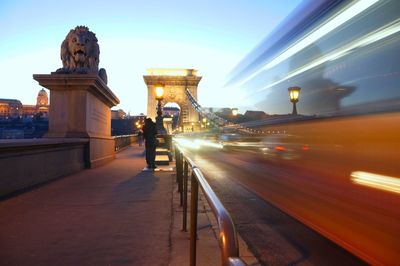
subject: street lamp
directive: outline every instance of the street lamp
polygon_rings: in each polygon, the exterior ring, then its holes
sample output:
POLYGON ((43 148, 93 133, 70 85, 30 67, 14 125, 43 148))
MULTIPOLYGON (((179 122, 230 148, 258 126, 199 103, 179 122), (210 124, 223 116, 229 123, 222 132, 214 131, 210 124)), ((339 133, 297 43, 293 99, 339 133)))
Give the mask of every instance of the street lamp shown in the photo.
POLYGON ((207 128, 207 118, 205 117, 202 118, 201 128, 207 128))
POLYGON ((238 114, 238 108, 233 108, 232 110, 232 114, 233 116, 237 116, 238 114))
POLYGON ((157 106, 157 110, 156 125, 157 131, 161 134, 167 133, 166 132, 166 131, 163 124, 162 110, 161 103, 163 99, 164 95, 164 87, 161 85, 157 85, 155 88, 155 98, 158 102, 157 106))
POLYGON ((290 99, 290 100, 293 104, 293 108, 292 115, 297 115, 297 111, 296 104, 297 103, 299 98, 299 94, 301 89, 300 87, 290 87, 288 88, 290 99))
POLYGON ((136 121, 135 124, 136 128, 139 129, 141 128, 141 125, 139 121, 136 121))

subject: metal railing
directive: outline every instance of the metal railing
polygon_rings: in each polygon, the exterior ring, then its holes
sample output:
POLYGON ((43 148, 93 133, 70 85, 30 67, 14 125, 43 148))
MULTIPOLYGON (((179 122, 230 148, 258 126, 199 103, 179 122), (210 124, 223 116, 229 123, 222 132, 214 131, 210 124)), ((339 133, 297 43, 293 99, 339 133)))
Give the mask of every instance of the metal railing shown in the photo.
POLYGON ((190 231, 190 266, 196 266, 196 250, 197 228, 198 196, 198 188, 200 186, 211 209, 217 221, 219 229, 219 243, 221 251, 221 265, 227 266, 230 265, 232 266, 247 265, 239 256, 239 251, 237 235, 235 227, 231 217, 221 202, 204 177, 202 173, 192 160, 183 154, 178 145, 175 145, 176 168, 177 174, 178 190, 180 193, 180 203, 183 208, 183 219, 182 230, 187 232, 187 207, 189 166, 192 168, 191 175, 190 231))
POLYGON ((123 148, 130 145, 131 143, 135 143, 137 140, 137 134, 133 134, 131 135, 127 135, 113 136, 115 143, 114 149, 116 153, 117 152, 121 150, 123 148))

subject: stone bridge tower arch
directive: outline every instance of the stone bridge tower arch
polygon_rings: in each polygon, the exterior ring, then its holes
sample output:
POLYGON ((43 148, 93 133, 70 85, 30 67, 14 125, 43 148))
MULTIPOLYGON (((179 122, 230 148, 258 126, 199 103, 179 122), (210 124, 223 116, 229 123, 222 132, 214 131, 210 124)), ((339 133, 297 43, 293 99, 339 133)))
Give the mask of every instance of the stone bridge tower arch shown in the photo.
POLYGON ((185 92, 186 88, 188 88, 195 99, 197 100, 197 91, 198 85, 202 77, 197 75, 197 70, 191 69, 173 69, 156 68, 152 69, 147 69, 148 74, 143 76, 145 82, 148 90, 147 111, 147 117, 152 118, 155 122, 157 104, 157 100, 155 98, 155 87, 161 84, 164 88, 164 96, 163 105, 169 102, 173 102, 179 105, 180 109, 180 122, 185 131, 192 129, 192 123, 197 123, 199 120, 199 115, 190 102, 185 92))

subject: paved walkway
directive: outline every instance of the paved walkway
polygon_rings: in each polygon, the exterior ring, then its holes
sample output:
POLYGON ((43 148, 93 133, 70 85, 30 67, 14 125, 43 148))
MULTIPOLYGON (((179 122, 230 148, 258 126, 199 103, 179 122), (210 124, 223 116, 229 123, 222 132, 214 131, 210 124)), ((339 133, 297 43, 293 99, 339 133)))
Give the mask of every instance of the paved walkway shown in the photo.
MULTIPOLYGON (((175 182, 175 172, 143 172, 144 163, 143 147, 132 146, 117 154, 116 160, 99 168, 85 170, 0 202, 0 265, 189 265, 189 242, 188 233, 180 231, 181 225, 182 209, 179 207, 177 189, 175 182)), ((198 265, 220 265, 219 247, 210 223, 205 214, 199 214, 198 265)))

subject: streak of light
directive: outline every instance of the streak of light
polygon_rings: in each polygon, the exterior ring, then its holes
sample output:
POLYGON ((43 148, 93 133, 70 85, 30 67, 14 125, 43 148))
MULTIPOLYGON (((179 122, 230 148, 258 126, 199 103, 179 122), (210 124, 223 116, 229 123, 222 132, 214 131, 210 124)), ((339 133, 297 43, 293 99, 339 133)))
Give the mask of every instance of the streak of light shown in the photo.
POLYGON ((400 194, 400 179, 398 178, 372 173, 360 171, 355 171, 351 173, 351 181, 358 184, 374 188, 392 192, 400 194))
POLYGON ((302 148, 303 151, 307 151, 311 149, 310 148, 308 145, 303 145, 302 148))
POLYGON ((275 150, 280 151, 285 151, 285 147, 283 146, 277 146, 276 145, 275 150))
POLYGON ((200 147, 200 145, 196 143, 195 142, 185 138, 174 138, 174 142, 175 141, 181 146, 186 148, 195 149, 199 149, 200 147))
POLYGON ((318 40, 329 33, 364 11, 380 0, 360 0, 353 4, 349 7, 346 6, 340 13, 333 18, 310 34, 293 45, 283 52, 278 56, 251 75, 244 80, 240 83, 243 84, 251 79, 263 71, 271 68, 275 66, 297 53, 318 40))
POLYGON ((210 147, 220 149, 224 148, 223 147, 223 145, 219 143, 217 143, 210 141, 202 139, 193 139, 193 140, 185 138, 174 138, 175 141, 182 147, 183 147, 191 149, 199 149, 202 147, 210 147))
POLYGON ((396 33, 400 31, 400 21, 396 19, 395 24, 387 25, 380 29, 345 46, 317 59, 297 69, 289 74, 283 78, 264 87, 256 91, 259 92, 265 90, 274 86, 293 77, 311 69, 320 65, 328 61, 332 61, 342 57, 356 49, 373 43, 396 33))
POLYGON ((223 145, 219 143, 212 142, 207 140, 199 139, 195 139, 195 143, 201 146, 214 147, 212 148, 222 149, 223 147, 223 145))
POLYGON ((263 148, 265 147, 265 143, 254 142, 250 142, 234 141, 228 141, 225 143, 231 147, 246 148, 263 148))

